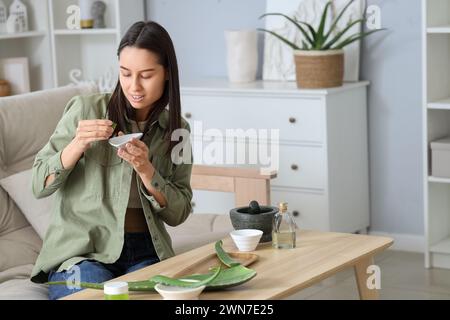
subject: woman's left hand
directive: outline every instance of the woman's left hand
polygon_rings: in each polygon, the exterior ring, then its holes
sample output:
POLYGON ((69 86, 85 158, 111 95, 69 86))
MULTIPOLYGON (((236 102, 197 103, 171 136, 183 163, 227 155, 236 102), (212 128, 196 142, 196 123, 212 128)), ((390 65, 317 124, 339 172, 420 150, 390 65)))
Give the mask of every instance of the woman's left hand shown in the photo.
POLYGON ((146 174, 150 171, 152 171, 153 167, 148 158, 149 150, 145 143, 137 139, 133 138, 131 141, 126 144, 124 148, 120 148, 117 153, 119 157, 130 163, 138 174, 146 174))

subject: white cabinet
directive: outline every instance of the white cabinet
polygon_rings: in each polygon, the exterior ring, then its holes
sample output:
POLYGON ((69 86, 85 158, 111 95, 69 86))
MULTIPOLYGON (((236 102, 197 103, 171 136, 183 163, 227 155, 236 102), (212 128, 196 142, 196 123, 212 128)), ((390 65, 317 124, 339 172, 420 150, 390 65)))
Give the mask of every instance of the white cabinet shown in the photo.
MULTIPOLYGON (((298 90, 293 83, 259 81, 241 85, 229 84, 225 79, 209 79, 204 81, 184 83, 181 90, 183 116, 190 122, 194 152, 194 164, 269 167, 269 162, 263 160, 270 159, 278 173, 277 178, 271 181, 271 206, 283 201, 288 202, 300 228, 346 232, 366 231, 369 226, 367 119, 366 82, 347 84, 340 88, 317 90, 298 90), (266 157, 260 155, 265 142, 267 150, 266 157), (272 134, 271 129, 279 129, 278 134, 272 134), (239 154, 246 161, 237 162, 239 154), (234 134, 240 131, 243 135, 238 137, 234 134), (235 153, 230 156, 230 150, 235 153)), ((227 213, 234 207, 233 198, 226 195, 213 195, 207 192, 194 192, 194 213, 227 213)))
MULTIPOLYGON (((28 57, 30 64, 30 79, 32 91, 51 88, 68 84, 72 82, 69 75, 71 71, 77 69, 81 71, 81 75, 73 75, 78 80, 91 80, 96 81, 112 69, 117 75, 117 50, 122 36, 133 23, 144 19, 144 0, 103 0, 107 6, 105 17, 106 29, 89 29, 69 30, 66 22, 70 15, 66 10, 72 5, 78 5, 78 0, 23 0, 27 7, 30 21, 30 32, 19 34, 0 34, 0 59, 14 57, 28 57)), ((13 0, 4 0, 8 6, 13 0)))
POLYGON ((450 136, 450 0, 423 0, 422 4, 423 12, 423 103, 423 121, 424 126, 423 135, 424 191, 425 233, 426 237, 425 266, 430 267, 450 268, 450 179, 431 176, 431 152, 430 143, 441 138, 450 136))

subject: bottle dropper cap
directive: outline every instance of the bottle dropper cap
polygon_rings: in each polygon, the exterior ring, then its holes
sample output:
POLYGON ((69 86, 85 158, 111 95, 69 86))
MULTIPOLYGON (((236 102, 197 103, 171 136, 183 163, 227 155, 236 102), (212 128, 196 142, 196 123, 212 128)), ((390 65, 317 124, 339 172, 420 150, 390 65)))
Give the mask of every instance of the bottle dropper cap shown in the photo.
POLYGON ((286 202, 280 202, 279 205, 279 211, 281 212, 285 212, 287 211, 287 207, 288 203, 286 202))

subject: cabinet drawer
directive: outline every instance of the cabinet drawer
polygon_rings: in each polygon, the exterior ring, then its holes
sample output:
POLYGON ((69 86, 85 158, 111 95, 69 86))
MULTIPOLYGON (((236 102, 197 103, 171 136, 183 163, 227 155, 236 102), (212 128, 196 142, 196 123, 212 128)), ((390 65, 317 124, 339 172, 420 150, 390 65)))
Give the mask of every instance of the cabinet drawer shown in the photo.
POLYGON ((278 165, 276 161, 277 156, 273 156, 275 150, 269 149, 262 149, 261 144, 241 143, 228 144, 234 147, 234 152, 231 154, 224 141, 218 139, 212 142, 200 138, 198 139, 192 139, 194 164, 209 165, 223 165, 239 167, 254 166, 261 168, 268 168, 279 171, 277 177, 271 181, 271 185, 278 186, 322 190, 325 188, 326 174, 325 152, 322 146, 291 146, 283 145, 279 146, 278 165), (212 148, 218 150, 217 152, 212 152, 212 148), (268 155, 261 156, 261 152, 268 155), (233 158, 233 162, 227 162, 233 158))
POLYGON ((277 207, 279 202, 288 202, 288 210, 293 214, 299 229, 304 229, 324 231, 329 231, 330 225, 328 214, 328 207, 326 195, 321 194, 305 193, 286 191, 274 188, 272 188, 271 195, 271 202, 277 207))
POLYGON ((271 181, 271 184, 277 186, 282 186, 323 190, 325 187, 325 150, 321 147, 286 146, 282 145, 280 148, 279 165, 277 178, 271 181))
POLYGON ((323 142, 324 138, 325 116, 324 106, 321 98, 282 98, 239 96, 204 96, 182 95, 182 114, 189 122, 194 135, 202 135, 202 132, 194 132, 194 121, 202 121, 202 130, 213 129, 218 129, 225 135, 225 129, 279 129, 280 140, 290 141, 323 142))

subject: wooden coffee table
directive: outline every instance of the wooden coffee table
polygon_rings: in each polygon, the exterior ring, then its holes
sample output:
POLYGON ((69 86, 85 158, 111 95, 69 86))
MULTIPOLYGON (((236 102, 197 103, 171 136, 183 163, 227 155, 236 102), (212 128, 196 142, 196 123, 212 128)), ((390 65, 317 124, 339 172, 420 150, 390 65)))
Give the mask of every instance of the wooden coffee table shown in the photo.
MULTIPOLYGON (((367 272, 367 268, 374 263, 373 257, 393 244, 393 239, 384 237, 339 233, 309 231, 305 230, 297 232, 297 247, 293 249, 278 250, 272 248, 270 243, 260 244, 254 252, 259 256, 258 260, 249 266, 257 272, 256 276, 247 283, 220 291, 202 293, 200 299, 214 299, 218 300, 235 299, 280 299, 291 295, 339 272, 349 267, 353 267, 358 286, 360 299, 378 299, 379 293, 377 289, 369 289, 366 284, 367 280, 373 274, 367 272)), ((171 276, 195 262, 214 252, 214 242, 118 278, 113 281, 136 281, 145 280, 155 275, 160 274, 171 276)), ((87 289, 64 298, 70 300, 89 299, 100 300, 104 299, 103 292, 99 290, 87 289)), ((162 299, 158 293, 148 292, 130 292, 130 299, 134 300, 155 299, 162 299)), ((227 236, 224 240, 223 248, 228 252, 238 251, 231 239, 227 236)))

